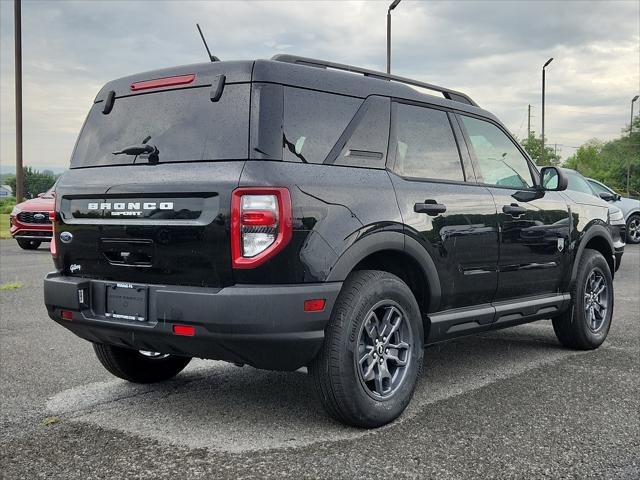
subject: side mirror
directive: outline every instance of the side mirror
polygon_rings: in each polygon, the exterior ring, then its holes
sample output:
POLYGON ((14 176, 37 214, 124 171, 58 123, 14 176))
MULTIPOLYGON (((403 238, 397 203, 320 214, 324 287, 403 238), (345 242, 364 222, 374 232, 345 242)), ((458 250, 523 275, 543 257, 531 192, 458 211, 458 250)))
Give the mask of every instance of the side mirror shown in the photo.
POLYGON ((543 167, 540 172, 540 184, 543 189, 549 191, 563 191, 567 189, 568 182, 561 170, 555 167, 543 167))
POLYGON ((599 194, 600 198, 606 201, 615 201, 617 196, 618 195, 607 192, 602 192, 600 193, 599 194))

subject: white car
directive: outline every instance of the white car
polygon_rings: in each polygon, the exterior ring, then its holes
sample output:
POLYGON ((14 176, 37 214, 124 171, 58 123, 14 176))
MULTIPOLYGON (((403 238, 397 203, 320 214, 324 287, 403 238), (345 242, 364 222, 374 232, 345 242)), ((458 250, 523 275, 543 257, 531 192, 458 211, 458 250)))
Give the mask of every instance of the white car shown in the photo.
POLYGON ((640 201, 629 198, 623 197, 604 184, 596 180, 590 178, 586 178, 589 184, 602 199, 617 207, 622 211, 626 224, 626 236, 627 243, 634 244, 640 243, 640 201))

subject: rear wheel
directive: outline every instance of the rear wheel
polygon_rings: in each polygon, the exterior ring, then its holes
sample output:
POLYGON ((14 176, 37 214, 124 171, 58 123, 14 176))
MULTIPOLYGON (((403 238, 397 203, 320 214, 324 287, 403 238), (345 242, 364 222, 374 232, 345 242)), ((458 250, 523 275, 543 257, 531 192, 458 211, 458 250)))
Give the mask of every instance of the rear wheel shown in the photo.
POLYGON ((418 305, 408 286, 398 277, 383 271, 357 271, 352 274, 345 283, 333 311, 326 332, 323 348, 310 367, 316 389, 325 408, 330 415, 343 423, 366 428, 377 427, 392 421, 402 413, 411 399, 422 364, 423 350, 423 327, 418 305))
POLYGON ((607 336, 611 323, 614 301, 612 276, 608 265, 603 255, 594 250, 586 249, 581 258, 574 287, 572 293, 572 304, 568 311, 553 319, 553 326, 557 337, 562 344, 568 347, 583 350, 595 349, 603 343, 607 336))
POLYGON ((38 240, 21 239, 17 239, 17 242, 19 246, 23 249, 28 250, 33 250, 38 249, 42 242, 38 240))
POLYGON ((99 361, 110 373, 125 380, 136 383, 154 383, 167 380, 175 376, 187 366, 191 358, 146 351, 138 351, 115 346, 100 344, 93 344, 94 350, 99 361))
POLYGON ((632 244, 636 244, 640 243, 640 214, 632 214, 627 221, 627 235, 626 242, 632 244))

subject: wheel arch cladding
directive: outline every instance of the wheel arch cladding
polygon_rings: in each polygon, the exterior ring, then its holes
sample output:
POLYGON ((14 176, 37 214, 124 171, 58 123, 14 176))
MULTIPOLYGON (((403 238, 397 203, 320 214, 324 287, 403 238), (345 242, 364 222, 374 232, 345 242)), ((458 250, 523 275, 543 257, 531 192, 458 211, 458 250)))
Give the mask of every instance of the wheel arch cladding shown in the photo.
POLYGON ((585 233, 581 239, 574 261, 571 278, 571 284, 575 283, 579 264, 585 249, 590 249, 595 250, 601 253, 605 259, 608 265, 613 279, 615 270, 614 249, 610 233, 605 227, 598 225, 594 225, 585 233))
POLYGON ((380 232, 363 237, 355 243, 341 255, 333 267, 326 281, 344 281, 351 272, 358 270, 380 270, 389 272, 401 278, 409 287, 414 295, 423 315, 429 312, 436 311, 440 303, 441 293, 440 281, 435 265, 426 250, 417 241, 398 232, 380 232))

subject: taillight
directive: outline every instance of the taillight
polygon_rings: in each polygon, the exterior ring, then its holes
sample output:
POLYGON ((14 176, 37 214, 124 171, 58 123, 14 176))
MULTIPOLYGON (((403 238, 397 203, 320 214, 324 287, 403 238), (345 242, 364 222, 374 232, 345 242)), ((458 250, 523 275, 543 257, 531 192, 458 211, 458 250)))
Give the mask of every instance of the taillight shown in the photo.
POLYGON ((50 251, 52 256, 55 257, 57 256, 57 252, 56 233, 55 229, 56 221, 56 215, 55 211, 50 211, 49 214, 49 220, 51 221, 52 227, 52 237, 50 243, 50 251))
POLYGON ((292 222, 291 201, 288 189, 284 188, 249 187, 236 189, 232 194, 231 217, 231 236, 232 264, 234 268, 253 268, 263 263, 281 250, 290 241, 292 234, 292 222))

